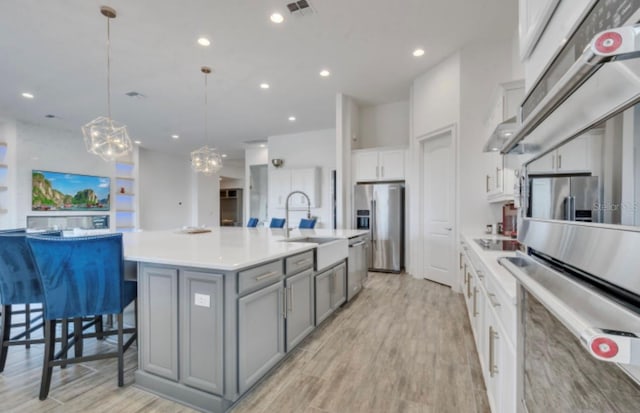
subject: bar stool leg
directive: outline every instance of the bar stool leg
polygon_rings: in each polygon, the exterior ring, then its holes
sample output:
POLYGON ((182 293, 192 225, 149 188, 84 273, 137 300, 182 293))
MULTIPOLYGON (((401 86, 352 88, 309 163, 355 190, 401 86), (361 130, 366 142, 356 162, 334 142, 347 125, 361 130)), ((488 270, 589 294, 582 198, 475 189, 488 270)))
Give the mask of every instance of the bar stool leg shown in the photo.
POLYGON ((2 314, 1 319, 2 327, 2 331, 0 335, 0 372, 3 372, 6 362, 8 351, 8 343, 10 339, 11 327, 11 305, 2 305, 2 314))
POLYGON ((83 331, 82 318, 74 318, 74 351, 75 357, 82 357, 83 351, 83 331))
MULTIPOLYGON (((61 348, 65 348, 67 346, 68 342, 68 320, 64 319, 62 320, 61 321, 61 348)), ((60 358, 63 359, 67 359, 67 353, 66 351, 61 353, 60 358)), ((64 369, 67 367, 67 364, 61 364, 61 368, 64 369)), ((46 331, 46 327, 49 323, 45 321, 45 333, 46 331)), ((45 353, 45 358, 46 356, 46 351, 45 353)), ((46 337, 45 335, 45 339, 46 341, 46 337)))
MULTIPOLYGON (((55 346, 56 324, 56 320, 45 320, 45 344, 44 359, 39 399, 44 401, 47 397, 49 392, 53 367, 51 363, 54 359, 55 355, 55 346)), ((64 334, 66 327, 61 328, 64 334)))
POLYGON ((95 316, 95 328, 96 336, 97 340, 104 340, 105 336, 103 334, 104 330, 103 323, 103 316, 101 315, 97 315, 99 316, 95 316))
POLYGON ((31 308, 30 304, 25 304, 25 339, 28 342, 24 345, 26 349, 30 349, 31 345, 28 341, 30 340, 31 336, 30 330, 31 326, 31 308))
POLYGON ((123 311, 117 315, 118 329, 118 342, 117 346, 118 356, 118 386, 121 387, 124 385, 124 353, 123 320, 123 311))

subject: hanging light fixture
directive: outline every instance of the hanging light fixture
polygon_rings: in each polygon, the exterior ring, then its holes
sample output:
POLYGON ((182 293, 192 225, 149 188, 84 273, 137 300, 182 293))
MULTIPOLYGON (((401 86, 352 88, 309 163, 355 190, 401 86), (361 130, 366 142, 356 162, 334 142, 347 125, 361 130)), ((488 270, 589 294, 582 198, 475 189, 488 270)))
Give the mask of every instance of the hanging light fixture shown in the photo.
POLYGON ((88 152, 99 156, 106 161, 111 161, 130 152, 133 146, 127 131, 126 126, 113 120, 111 116, 110 69, 110 20, 116 18, 116 11, 112 8, 103 5, 100 9, 102 15, 107 18, 107 109, 108 113, 106 117, 101 116, 82 126, 82 131, 86 147, 88 152))
MULTIPOLYGON (((215 148, 206 145, 190 153, 191 155, 191 164, 194 171, 205 175, 210 176, 218 172, 222 167, 222 157, 216 152, 215 148)), ((200 71, 204 74, 205 87, 204 112, 204 130, 205 140, 208 140, 208 131, 207 108, 208 101, 207 96, 207 78, 211 71, 211 67, 203 66, 200 71)))

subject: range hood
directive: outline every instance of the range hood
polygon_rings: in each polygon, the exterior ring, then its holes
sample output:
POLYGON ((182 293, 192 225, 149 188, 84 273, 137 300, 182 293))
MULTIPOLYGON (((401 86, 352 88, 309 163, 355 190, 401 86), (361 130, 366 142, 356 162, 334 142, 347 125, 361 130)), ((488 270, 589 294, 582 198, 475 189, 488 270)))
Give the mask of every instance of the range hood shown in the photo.
POLYGON ((483 148, 483 152, 497 152, 515 135, 519 128, 519 124, 515 116, 499 124, 496 127, 483 148))
MULTIPOLYGON (((537 104, 524 118, 522 125, 500 148, 501 153, 525 153, 530 161, 579 134, 587 128, 606 119, 638 102, 640 98, 640 59, 633 59, 640 54, 640 24, 607 30, 596 35, 572 66, 557 82, 542 99, 535 99, 537 104)), ((531 93, 525 100, 532 98, 531 93)))

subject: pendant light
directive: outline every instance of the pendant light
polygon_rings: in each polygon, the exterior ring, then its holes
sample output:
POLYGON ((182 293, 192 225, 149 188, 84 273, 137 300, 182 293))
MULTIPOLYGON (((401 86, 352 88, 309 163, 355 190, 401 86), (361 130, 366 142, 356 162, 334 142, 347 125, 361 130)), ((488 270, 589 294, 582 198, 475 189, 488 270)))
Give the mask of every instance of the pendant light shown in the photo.
POLYGON ((130 152, 133 146, 127 131, 126 126, 113 120, 111 116, 111 93, 110 88, 111 84, 110 73, 110 20, 116 18, 116 11, 112 8, 103 5, 100 9, 102 15, 107 18, 107 117, 101 116, 82 126, 82 131, 86 147, 88 152, 99 156, 106 161, 111 161, 130 152))
MULTIPOLYGON (((222 158, 216 151, 214 147, 210 147, 206 145, 190 153, 191 155, 191 163, 193 171, 209 176, 216 174, 222 167, 222 158)), ((203 66, 200 71, 204 74, 205 97, 204 102, 204 131, 205 141, 208 140, 208 131, 207 108, 208 103, 207 94, 207 78, 211 71, 211 67, 203 66)))

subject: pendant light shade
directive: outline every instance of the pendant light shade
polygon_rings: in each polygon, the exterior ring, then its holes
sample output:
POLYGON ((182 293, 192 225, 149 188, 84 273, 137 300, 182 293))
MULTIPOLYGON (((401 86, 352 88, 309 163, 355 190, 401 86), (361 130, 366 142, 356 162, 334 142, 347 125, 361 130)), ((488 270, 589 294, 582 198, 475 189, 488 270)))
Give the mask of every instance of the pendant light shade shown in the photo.
POLYGON ((99 156, 106 161, 112 161, 130 152, 133 146, 127 131, 126 126, 113 120, 111 116, 110 75, 110 20, 116 18, 116 11, 110 7, 101 6, 101 14, 107 18, 107 108, 108 116, 100 116, 83 126, 82 131, 87 151, 91 153, 99 156))
MULTIPOLYGON (((194 171, 209 176, 216 174, 222 167, 222 158, 215 148, 207 145, 191 152, 191 166, 194 171)), ((204 74, 205 86, 204 124, 205 141, 208 138, 207 103, 208 105, 207 92, 207 78, 211 71, 211 67, 203 66, 200 71, 204 74)))

